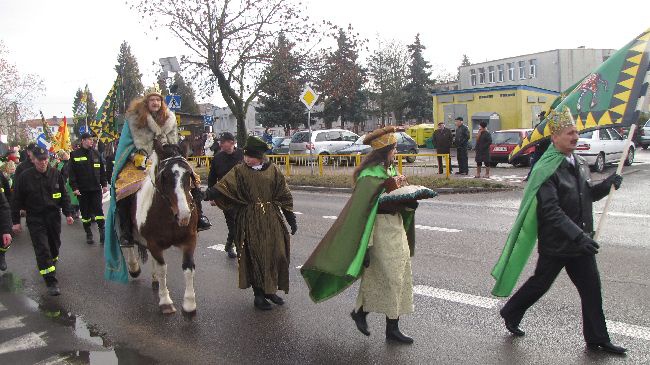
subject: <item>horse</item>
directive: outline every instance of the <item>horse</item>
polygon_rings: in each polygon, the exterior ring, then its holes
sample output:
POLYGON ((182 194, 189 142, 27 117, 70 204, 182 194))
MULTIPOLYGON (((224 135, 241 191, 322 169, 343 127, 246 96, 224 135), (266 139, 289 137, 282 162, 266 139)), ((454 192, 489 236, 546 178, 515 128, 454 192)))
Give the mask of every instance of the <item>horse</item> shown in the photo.
MULTIPOLYGON (((152 263, 152 288, 158 290, 159 307, 163 314, 172 314, 177 311, 169 295, 166 283, 167 266, 163 256, 163 251, 173 246, 180 248, 183 254, 182 267, 186 284, 182 308, 185 313, 196 313, 196 301, 194 289, 194 277, 195 265, 193 257, 196 245, 198 212, 190 192, 193 185, 193 170, 177 145, 163 145, 154 139, 154 153, 149 157, 152 162, 142 186, 133 200, 133 236, 138 243, 138 248, 142 261, 146 262, 148 250, 153 258, 152 263)), ((135 246, 123 248, 129 273, 135 279, 141 271, 135 246)))

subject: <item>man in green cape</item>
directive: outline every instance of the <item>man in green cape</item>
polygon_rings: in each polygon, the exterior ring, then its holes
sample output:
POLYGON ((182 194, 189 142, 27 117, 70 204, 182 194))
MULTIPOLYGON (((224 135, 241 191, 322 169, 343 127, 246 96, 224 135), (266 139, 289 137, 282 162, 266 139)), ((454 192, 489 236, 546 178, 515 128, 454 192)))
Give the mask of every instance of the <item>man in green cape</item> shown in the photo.
POLYGON ((588 166, 583 158, 574 154, 578 139, 578 131, 566 114, 554 114, 549 121, 553 143, 535 166, 530 176, 517 217, 501 256, 491 274, 496 280, 492 295, 506 297, 510 295, 531 253, 537 238, 539 256, 535 272, 512 297, 500 311, 507 329, 517 337, 526 334, 518 327, 526 311, 546 293, 563 267, 578 290, 582 304, 584 337, 588 347, 618 354, 624 354, 627 349, 611 344, 602 307, 601 285, 595 257, 600 246, 592 239, 593 223, 593 202, 605 197, 613 186, 618 190, 623 178, 615 173, 599 184, 591 185, 588 166))

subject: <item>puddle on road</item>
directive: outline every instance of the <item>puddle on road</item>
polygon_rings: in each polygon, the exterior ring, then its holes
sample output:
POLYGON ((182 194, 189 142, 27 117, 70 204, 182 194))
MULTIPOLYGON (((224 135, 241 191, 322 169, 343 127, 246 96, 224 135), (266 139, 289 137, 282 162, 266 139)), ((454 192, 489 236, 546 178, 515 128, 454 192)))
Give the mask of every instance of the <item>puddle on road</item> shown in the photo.
POLYGON ((101 351, 71 351, 59 353, 55 360, 59 360, 63 363, 99 365, 128 364, 154 364, 159 363, 155 359, 142 355, 136 350, 117 344, 113 344, 99 328, 85 322, 81 316, 77 316, 66 310, 49 297, 43 297, 43 302, 39 303, 24 294, 24 280, 9 271, 0 276, 0 292, 11 293, 15 295, 24 309, 33 312, 39 312, 56 323, 72 328, 74 336, 89 343, 106 348, 101 351))

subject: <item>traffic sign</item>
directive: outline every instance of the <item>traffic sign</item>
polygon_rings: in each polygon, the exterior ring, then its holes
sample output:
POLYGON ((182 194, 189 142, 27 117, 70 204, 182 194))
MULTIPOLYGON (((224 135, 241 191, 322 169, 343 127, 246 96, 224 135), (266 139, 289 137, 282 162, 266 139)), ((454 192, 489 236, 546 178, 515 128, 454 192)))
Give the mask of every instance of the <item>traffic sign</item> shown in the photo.
POLYGON ((203 117, 204 121, 204 125, 208 126, 212 126, 214 124, 213 117, 214 116, 208 115, 204 115, 203 117))
POLYGON ((86 133, 88 132, 85 125, 83 125, 79 127, 79 133, 82 134, 86 133))
POLYGON ((170 110, 175 111, 177 111, 181 109, 181 96, 179 95, 168 95, 166 96, 165 97, 165 102, 170 110))
POLYGON ((301 102, 306 106, 308 110, 311 110, 315 104, 318 98, 318 94, 317 94, 312 90, 310 86, 306 86, 302 93, 300 97, 301 102))

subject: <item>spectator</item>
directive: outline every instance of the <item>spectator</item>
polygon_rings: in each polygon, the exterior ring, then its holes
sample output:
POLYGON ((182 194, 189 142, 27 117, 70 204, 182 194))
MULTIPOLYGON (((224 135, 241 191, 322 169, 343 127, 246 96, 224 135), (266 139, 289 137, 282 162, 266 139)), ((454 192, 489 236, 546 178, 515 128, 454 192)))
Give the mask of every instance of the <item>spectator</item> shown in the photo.
POLYGON ((477 164, 477 168, 475 178, 480 178, 481 172, 481 165, 485 166, 486 171, 485 174, 485 178, 490 178, 490 145, 492 144, 492 140, 491 135, 487 128, 488 123, 485 121, 481 121, 479 124, 479 130, 476 141, 475 150, 476 152, 475 157, 475 161, 477 164))
POLYGON ((455 139, 454 141, 456 146, 457 152, 457 159, 459 167, 459 171, 455 174, 460 175, 467 175, 469 170, 468 169, 468 154, 467 156, 468 143, 470 138, 469 129, 463 123, 463 117, 459 117, 455 119, 456 128, 455 139))
MULTIPOLYGON (((450 154, 450 150, 453 142, 453 137, 450 129, 446 128, 444 121, 437 124, 439 129, 434 132, 433 139, 437 154, 450 154)), ((438 174, 443 174, 443 156, 437 156, 438 164, 438 174)), ((451 160, 449 158, 449 164, 448 168, 450 173, 452 172, 451 160)))

